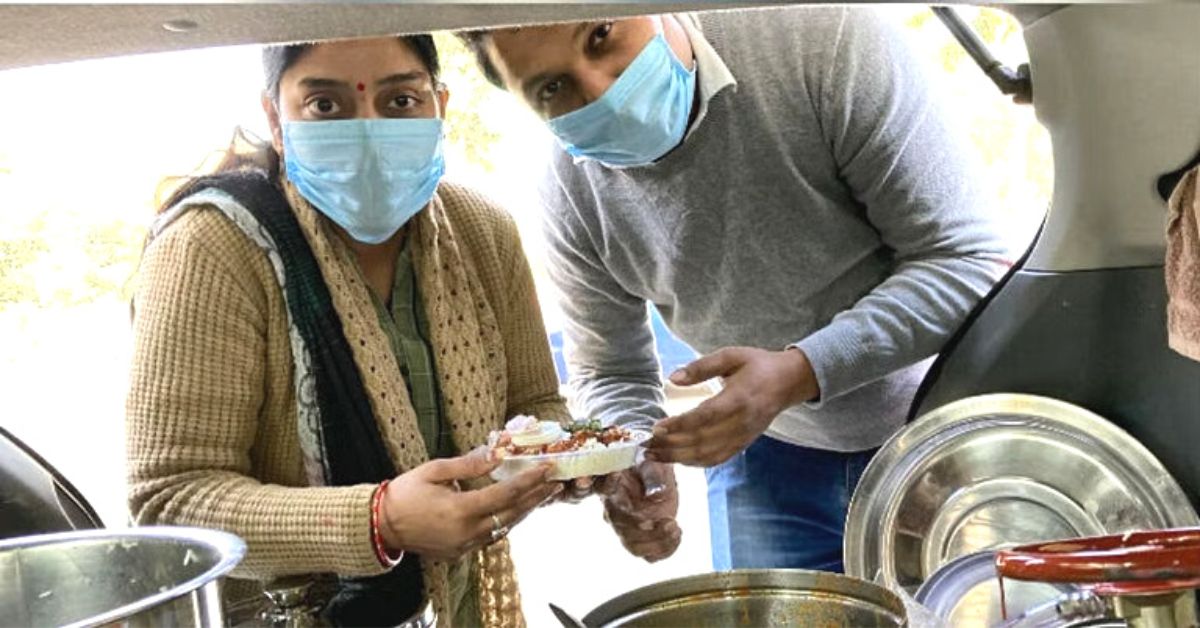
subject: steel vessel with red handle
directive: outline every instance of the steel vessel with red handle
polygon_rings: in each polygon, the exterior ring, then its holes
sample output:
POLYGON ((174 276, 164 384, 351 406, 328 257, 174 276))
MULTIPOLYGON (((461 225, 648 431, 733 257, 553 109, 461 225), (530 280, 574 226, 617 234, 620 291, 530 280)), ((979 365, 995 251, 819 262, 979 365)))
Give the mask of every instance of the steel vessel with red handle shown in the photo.
POLYGON ((998 552, 995 558, 998 577, 1030 581, 1079 584, 1095 595, 1110 600, 1114 614, 1136 628, 1171 628, 1197 625, 1195 589, 1200 587, 1200 528, 1181 528, 1165 530, 1129 532, 1124 534, 1058 541, 1022 546, 998 552))

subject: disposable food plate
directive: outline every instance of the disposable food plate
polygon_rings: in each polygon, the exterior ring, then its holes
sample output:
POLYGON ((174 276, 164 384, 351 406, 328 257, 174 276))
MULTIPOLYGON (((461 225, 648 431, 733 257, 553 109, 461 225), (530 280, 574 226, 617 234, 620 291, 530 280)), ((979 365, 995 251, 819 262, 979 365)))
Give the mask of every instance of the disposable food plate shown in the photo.
POLYGON ((643 449, 641 445, 652 436, 649 432, 642 430, 630 430, 633 436, 631 440, 611 444, 602 449, 596 449, 548 454, 508 457, 490 474, 493 479, 502 481, 547 461, 554 463, 555 469, 549 479, 563 481, 588 476, 602 476, 629 468, 641 461, 643 449))

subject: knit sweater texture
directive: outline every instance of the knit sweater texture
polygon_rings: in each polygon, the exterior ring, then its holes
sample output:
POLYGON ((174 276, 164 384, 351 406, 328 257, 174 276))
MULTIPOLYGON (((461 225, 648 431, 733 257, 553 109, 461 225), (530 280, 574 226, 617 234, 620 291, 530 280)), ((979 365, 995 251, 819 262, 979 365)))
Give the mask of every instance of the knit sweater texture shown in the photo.
POLYGON ((562 295, 567 355, 577 399, 585 413, 615 422, 647 422, 663 416, 661 379, 646 304, 654 304, 674 334, 703 354, 727 346, 802 349, 811 361, 821 393, 819 399, 782 412, 766 434, 794 444, 830 450, 859 451, 880 445, 902 423, 928 362, 1004 272, 1013 254, 993 222, 997 215, 962 132, 949 121, 937 91, 899 27, 870 9, 832 7, 772 9, 699 14, 702 35, 717 55, 696 54, 699 82, 727 68, 736 83, 699 96, 706 112, 681 145, 648 167, 611 168, 595 161, 576 162, 558 147, 541 188, 551 274, 562 295))
MULTIPOLYGON (((231 531, 246 540, 248 552, 233 574, 235 578, 261 580, 294 574, 374 575, 383 572, 370 539, 370 498, 376 486, 307 487, 297 425, 292 356, 284 297, 265 254, 215 207, 198 206, 177 219, 145 250, 135 303, 135 345, 127 407, 127 449, 130 507, 137 524, 193 525, 231 531)), ((560 420, 566 417, 531 276, 512 218, 487 200, 459 186, 445 183, 437 190, 446 221, 422 248, 451 247, 463 268, 437 270, 442 275, 456 277, 453 290, 488 333, 475 336, 499 339, 479 353, 487 362, 470 368, 471 386, 450 385, 462 398, 447 401, 464 407, 467 395, 482 411, 474 419, 452 415, 476 431, 499 428, 508 415, 531 414, 560 420)), ((358 302, 361 321, 343 321, 356 352, 361 344, 373 352, 356 358, 377 413, 394 403, 409 403, 390 347, 372 312, 366 286, 346 245, 331 236, 332 248, 315 248, 327 277, 347 278, 331 289, 358 302), (384 389, 393 393, 384 404, 379 399, 384 389)), ((407 471, 426 455, 414 421, 402 422, 379 418, 380 428, 400 472, 407 471)), ((432 340, 439 371, 450 377, 464 375, 452 323, 454 313, 430 310, 439 327, 432 340)), ((460 452, 483 443, 455 443, 460 452)), ((418 268, 418 278, 432 270, 418 268)), ((445 308, 441 301, 427 307, 445 308)))

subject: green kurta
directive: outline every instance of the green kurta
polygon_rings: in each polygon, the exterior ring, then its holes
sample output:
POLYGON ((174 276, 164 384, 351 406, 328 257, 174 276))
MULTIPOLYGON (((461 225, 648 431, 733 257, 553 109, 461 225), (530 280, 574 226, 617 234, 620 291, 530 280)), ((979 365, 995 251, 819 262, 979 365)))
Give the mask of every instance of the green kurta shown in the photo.
MULTIPOLYGON (((389 303, 385 304, 372 294, 381 325, 391 345, 411 399, 420 431, 430 458, 457 456, 453 441, 444 422, 436 370, 430 345, 428 319, 417 286, 415 271, 406 238, 398 257, 389 303)), ((456 625, 469 625, 478 620, 479 611, 474 590, 473 561, 463 560, 452 565, 449 575, 450 595, 458 609, 456 625)))
POLYGON ((456 456, 452 440, 442 419, 441 397, 429 340, 428 320, 417 286, 407 238, 399 254, 389 303, 385 305, 376 298, 375 303, 381 325, 390 342, 413 405, 420 431, 430 458, 456 456))

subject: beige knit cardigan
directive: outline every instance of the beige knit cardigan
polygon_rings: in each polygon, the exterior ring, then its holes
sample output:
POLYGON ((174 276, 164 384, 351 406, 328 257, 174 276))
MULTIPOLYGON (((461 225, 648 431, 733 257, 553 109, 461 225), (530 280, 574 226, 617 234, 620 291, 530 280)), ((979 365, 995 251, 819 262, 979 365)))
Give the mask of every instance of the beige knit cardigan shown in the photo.
POLYGON ((1193 360, 1200 361, 1200 166, 1188 172, 1177 185, 1170 198, 1167 225, 1167 243, 1165 263, 1166 285, 1169 299, 1167 310, 1169 346, 1178 353, 1193 360))
MULTIPOLYGON (((215 207, 200 206, 187 212, 150 243, 144 255, 135 302, 135 344, 127 406, 127 450, 130 508, 138 524, 194 525, 230 531, 245 539, 249 551, 232 576, 256 581, 297 574, 375 575, 382 572, 370 538, 370 498, 375 486, 308 487, 298 438, 292 357, 284 298, 266 255, 215 207)), ((447 410, 460 451, 481 443, 460 443, 462 433, 484 434, 517 413, 564 420, 569 415, 561 397, 529 268, 512 218, 485 199, 462 187, 444 183, 413 229, 418 282, 423 290, 442 291, 459 312, 430 298, 430 319, 449 331, 433 334, 432 343, 440 379, 461 398, 457 411, 451 398, 447 410), (469 363, 455 360, 460 339, 454 326, 467 306, 480 322, 469 330, 484 341, 479 376, 461 382, 453 379, 469 363)), ((377 319, 369 314, 370 297, 350 251, 321 216, 289 188, 289 199, 308 237, 330 286, 376 414, 392 414, 379 425, 398 468, 406 471, 423 460, 423 448, 404 445, 421 442, 414 423, 397 422, 396 415, 412 414, 402 380, 377 319)), ((483 600, 482 609, 513 608, 517 600, 483 600)), ((491 547, 491 561, 508 561, 506 542, 491 547)), ((518 615, 486 622, 521 625, 518 615)), ((514 583, 491 583, 494 590, 516 590, 514 583)), ((474 558, 484 565, 490 558, 481 552, 474 558)))

